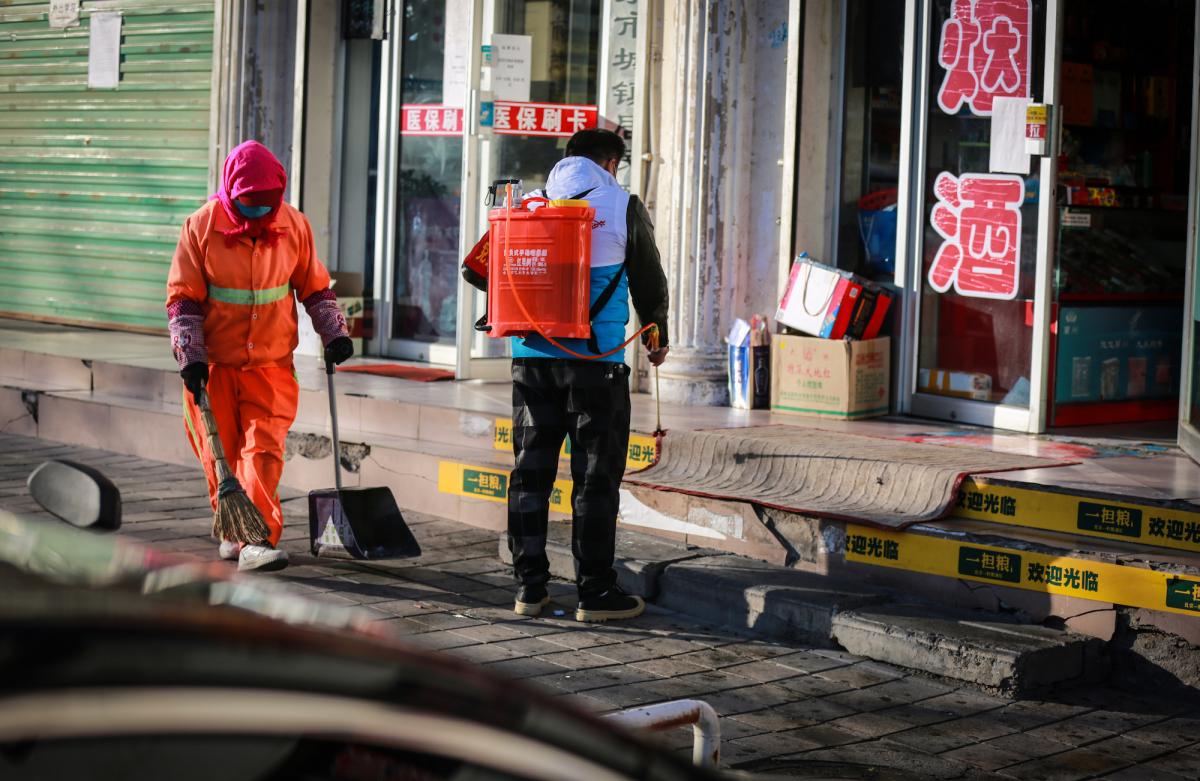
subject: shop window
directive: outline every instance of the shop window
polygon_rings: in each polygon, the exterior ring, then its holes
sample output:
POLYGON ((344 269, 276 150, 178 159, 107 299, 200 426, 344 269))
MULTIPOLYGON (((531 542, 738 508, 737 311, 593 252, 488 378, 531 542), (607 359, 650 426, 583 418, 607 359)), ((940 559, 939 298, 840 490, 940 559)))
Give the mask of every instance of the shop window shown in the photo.
POLYGON ((904 0, 849 0, 845 5, 845 52, 842 101, 842 145, 840 163, 840 195, 837 211, 836 264, 839 268, 891 283, 895 265, 896 209, 899 169, 904 10, 904 0))
MULTIPOLYGON (((601 0, 500 0, 497 4, 496 32, 506 34, 527 35, 533 38, 531 72, 530 97, 531 102, 595 106, 599 95, 599 69, 601 0)), ((521 179, 526 191, 542 187, 549 171, 565 152, 567 137, 496 135, 492 145, 492 166, 498 177, 521 179)))

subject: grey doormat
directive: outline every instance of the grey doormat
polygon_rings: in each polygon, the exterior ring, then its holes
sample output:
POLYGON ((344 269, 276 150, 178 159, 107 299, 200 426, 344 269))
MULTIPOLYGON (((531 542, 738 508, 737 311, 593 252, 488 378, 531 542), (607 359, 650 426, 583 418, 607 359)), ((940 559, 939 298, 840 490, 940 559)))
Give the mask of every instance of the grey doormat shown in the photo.
POLYGON ((673 431, 664 437, 660 459, 653 466, 625 477, 625 483, 715 498, 743 501, 801 514, 858 521, 895 528, 943 517, 953 509, 962 479, 971 474, 1060 466, 1070 463, 974 448, 929 445, 784 425, 697 431, 673 431))

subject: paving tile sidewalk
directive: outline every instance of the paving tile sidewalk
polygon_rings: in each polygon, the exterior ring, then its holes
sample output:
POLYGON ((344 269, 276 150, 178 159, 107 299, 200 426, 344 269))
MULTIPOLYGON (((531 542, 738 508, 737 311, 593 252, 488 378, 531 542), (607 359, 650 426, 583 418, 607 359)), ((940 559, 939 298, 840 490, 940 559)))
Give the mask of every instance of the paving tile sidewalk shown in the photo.
MULTIPOLYGON (((575 623, 570 585, 552 582, 553 614, 531 620, 513 615, 511 576, 496 557, 494 534, 445 520, 411 513, 407 517, 425 552, 421 559, 371 563, 317 560, 307 554, 306 498, 293 492, 284 496, 288 523, 282 540, 293 566, 273 576, 317 600, 367 611, 405 640, 466 659, 601 712, 690 696, 708 701, 721 714, 723 762, 747 768, 771 763, 781 771, 790 761, 857 762, 914 778, 1157 779, 1200 778, 1200 712, 1180 703, 1146 699, 1104 687, 1065 693, 1053 701, 1009 701, 961 684, 858 658, 840 651, 762 641, 741 632, 703 625, 654 607, 639 620, 596 626, 575 623)), ((211 516, 200 470, 157 463, 122 455, 0 434, 0 508, 26 515, 42 515, 25 490, 26 475, 45 458, 69 458, 99 467, 121 487, 125 501, 122 533, 168 550, 215 558, 216 548, 208 536, 211 516)), ((670 747, 690 751, 691 731, 681 729, 661 736, 670 747)))

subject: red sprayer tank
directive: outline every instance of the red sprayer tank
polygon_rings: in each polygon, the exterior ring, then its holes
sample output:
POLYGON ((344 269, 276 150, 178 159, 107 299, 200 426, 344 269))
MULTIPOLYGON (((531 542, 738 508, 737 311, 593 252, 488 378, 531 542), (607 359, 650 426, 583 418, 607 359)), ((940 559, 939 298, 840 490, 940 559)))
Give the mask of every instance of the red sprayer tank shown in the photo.
POLYGON ((488 332, 492 337, 525 336, 536 331, 557 338, 587 338, 592 333, 589 320, 591 231, 595 210, 582 200, 550 201, 543 198, 527 198, 511 209, 496 208, 489 211, 488 293, 488 332))

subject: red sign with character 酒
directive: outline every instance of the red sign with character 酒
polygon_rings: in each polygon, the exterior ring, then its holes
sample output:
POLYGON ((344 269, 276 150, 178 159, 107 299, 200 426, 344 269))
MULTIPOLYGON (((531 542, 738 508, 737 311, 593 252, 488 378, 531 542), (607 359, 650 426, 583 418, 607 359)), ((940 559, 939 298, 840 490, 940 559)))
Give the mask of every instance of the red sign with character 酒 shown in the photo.
POLYGON ((953 287, 958 294, 969 297, 1011 300, 1017 296, 1020 277, 1021 206, 1025 196, 1024 180, 1018 176, 983 174, 965 174, 959 178, 945 171, 937 177, 934 187, 938 200, 931 213, 932 226, 944 240, 927 274, 928 283, 936 292, 943 293, 953 287))

